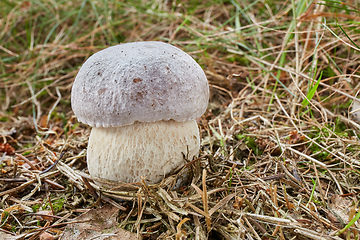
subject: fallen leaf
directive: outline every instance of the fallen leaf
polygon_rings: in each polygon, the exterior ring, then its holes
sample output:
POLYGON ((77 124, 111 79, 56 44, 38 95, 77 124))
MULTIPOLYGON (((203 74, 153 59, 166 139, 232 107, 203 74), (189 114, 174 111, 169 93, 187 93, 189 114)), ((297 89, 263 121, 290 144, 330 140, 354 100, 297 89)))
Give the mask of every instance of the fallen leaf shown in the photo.
POLYGON ((24 211, 33 212, 33 210, 31 208, 21 204, 18 204, 14 205, 3 210, 2 214, 1 215, 1 219, 0 219, 1 221, 5 218, 6 214, 14 211, 24 211))
POLYGON ((10 234, 5 233, 0 231, 0 239, 5 240, 13 240, 14 238, 14 236, 10 234))
MULTIPOLYGON (((352 201, 348 199, 335 194, 330 199, 329 209, 331 210, 333 215, 337 218, 337 221, 341 223, 343 226, 343 224, 347 224, 349 221, 350 210, 352 206, 352 201)), ((337 222, 332 222, 335 223, 337 222)))
POLYGON ((46 210, 40 210, 42 211, 38 211, 37 214, 40 214, 36 216, 37 221, 38 220, 42 220, 52 222, 53 220, 53 218, 52 217, 48 217, 46 216, 52 215, 52 211, 46 210))
POLYGON ((47 121, 48 115, 43 115, 42 117, 41 115, 40 122, 39 123, 40 127, 45 128, 47 127, 47 121))
POLYGON ((138 240, 137 235, 123 229, 118 226, 116 219, 118 215, 119 209, 111 205, 106 205, 101 208, 89 210, 89 211, 74 219, 73 221, 80 221, 77 223, 69 224, 64 231, 64 233, 60 239, 62 240, 85 239, 96 238, 96 239, 119 240, 138 240))
POLYGON ((306 140, 305 136, 304 136, 300 134, 295 130, 291 132, 290 131, 289 138, 289 143, 291 144, 295 144, 304 142, 306 140))
POLYGON ((0 152, 6 152, 7 155, 13 155, 15 153, 15 149, 8 143, 2 144, 4 143, 0 143, 0 152))
POLYGON ((39 239, 42 240, 53 240, 56 238, 54 236, 49 233, 45 232, 43 233, 39 236, 39 239))
POLYGON ((20 7, 22 10, 26 10, 30 8, 31 5, 30 1, 23 1, 20 6, 20 7))

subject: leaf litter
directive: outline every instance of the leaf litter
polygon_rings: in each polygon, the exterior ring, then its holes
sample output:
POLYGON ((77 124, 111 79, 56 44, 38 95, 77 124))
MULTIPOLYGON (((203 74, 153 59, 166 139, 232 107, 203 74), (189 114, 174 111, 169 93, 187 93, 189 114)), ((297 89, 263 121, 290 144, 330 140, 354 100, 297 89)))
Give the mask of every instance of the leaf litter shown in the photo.
POLYGON ((149 1, 148 5, 132 3, 110 3, 101 7, 75 0, 70 6, 66 1, 59 1, 56 7, 51 1, 14 3, 10 1, 1 9, 9 9, 1 18, 0 27, 2 69, 0 87, 1 106, 0 117, 0 202, 1 218, 0 239, 70 239, 71 235, 81 239, 254 239, 359 239, 360 225, 358 220, 348 226, 359 213, 360 172, 359 139, 360 125, 351 117, 351 107, 359 90, 358 51, 353 43, 357 41, 358 31, 351 21, 357 20, 352 11, 359 11, 355 4, 341 5, 331 0, 321 4, 293 1, 293 5, 277 2, 203 2, 195 7, 187 0, 179 4, 174 1, 149 1), (196 159, 188 159, 184 168, 167 176, 160 184, 146 185, 145 181, 131 184, 107 181, 89 176, 86 167, 86 149, 90 128, 76 121, 69 104, 71 84, 82 62, 92 54, 109 45, 117 44, 122 37, 124 42, 147 40, 159 40, 171 43, 185 50, 203 66, 210 83, 211 97, 207 112, 198 122, 202 137, 201 151, 196 159), (40 17, 49 18, 48 25, 24 27, 27 17, 31 20, 34 12, 40 17), (191 171, 191 181, 177 189, 172 188, 183 171, 191 171), (120 21, 105 6, 124 17, 120 21), (335 22, 343 28, 337 30, 335 22), (44 27, 49 34, 42 33, 44 27))

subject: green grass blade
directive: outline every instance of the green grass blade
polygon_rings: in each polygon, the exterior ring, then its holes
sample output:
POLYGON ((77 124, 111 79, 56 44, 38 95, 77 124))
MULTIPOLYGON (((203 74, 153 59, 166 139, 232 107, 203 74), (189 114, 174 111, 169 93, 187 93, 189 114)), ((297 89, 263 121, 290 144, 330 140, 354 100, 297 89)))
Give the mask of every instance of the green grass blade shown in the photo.
POLYGON ((356 47, 360 49, 360 48, 347 34, 341 26, 341 25, 338 24, 338 25, 341 30, 345 35, 356 47))
POLYGON ((308 202, 306 205, 307 208, 309 204, 313 198, 316 186, 316 181, 312 179, 313 184, 313 188, 308 202))
POLYGON ((306 97, 302 102, 302 107, 306 107, 310 102, 314 95, 318 87, 322 77, 323 72, 321 72, 319 78, 314 86, 314 87, 311 88, 306 97))
POLYGON ((360 219, 360 210, 351 221, 342 229, 337 233, 336 234, 336 235, 340 235, 341 234, 348 229, 353 225, 354 225, 357 220, 360 219))

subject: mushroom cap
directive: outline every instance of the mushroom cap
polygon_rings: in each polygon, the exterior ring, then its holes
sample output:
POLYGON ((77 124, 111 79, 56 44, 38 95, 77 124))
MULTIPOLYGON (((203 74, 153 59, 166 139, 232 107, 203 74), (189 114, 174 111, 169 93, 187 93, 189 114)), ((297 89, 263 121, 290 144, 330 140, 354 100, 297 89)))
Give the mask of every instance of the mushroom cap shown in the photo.
POLYGON ((199 64, 189 55, 178 48, 166 43, 153 41, 122 44, 110 47, 100 51, 88 58, 79 71, 73 84, 71 100, 72 108, 79 121, 94 127, 114 127, 132 124, 136 121, 141 122, 153 122, 163 120, 174 120, 179 122, 196 119, 204 113, 207 107, 209 96, 209 88, 206 76, 199 64))
POLYGON ((358 123, 360 123, 360 110, 357 109, 360 109, 360 100, 355 100, 353 102, 352 108, 351 111, 356 111, 356 112, 355 112, 351 114, 353 119, 358 123), (356 110, 358 110, 357 112, 356 110))

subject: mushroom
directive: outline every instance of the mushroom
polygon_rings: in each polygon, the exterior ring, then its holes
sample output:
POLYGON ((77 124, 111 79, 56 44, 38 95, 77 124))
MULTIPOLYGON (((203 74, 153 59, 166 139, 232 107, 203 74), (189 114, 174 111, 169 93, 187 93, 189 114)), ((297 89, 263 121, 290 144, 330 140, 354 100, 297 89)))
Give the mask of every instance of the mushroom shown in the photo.
POLYGON ((360 100, 353 100, 352 108, 351 110, 352 114, 351 114, 353 119, 358 123, 360 123, 360 100))
POLYGON ((164 176, 185 163, 184 155, 191 159, 198 154, 200 146, 200 139, 198 127, 195 119, 201 116, 206 110, 209 97, 209 88, 206 76, 199 64, 189 55, 178 48, 166 43, 153 41, 122 44, 110 47, 96 53, 87 59, 79 71, 73 84, 71 99, 72 108, 78 120, 93 127, 90 134, 87 153, 87 162, 90 175, 110 180, 130 183, 140 181, 142 176, 150 183, 156 183, 162 180, 164 176))

